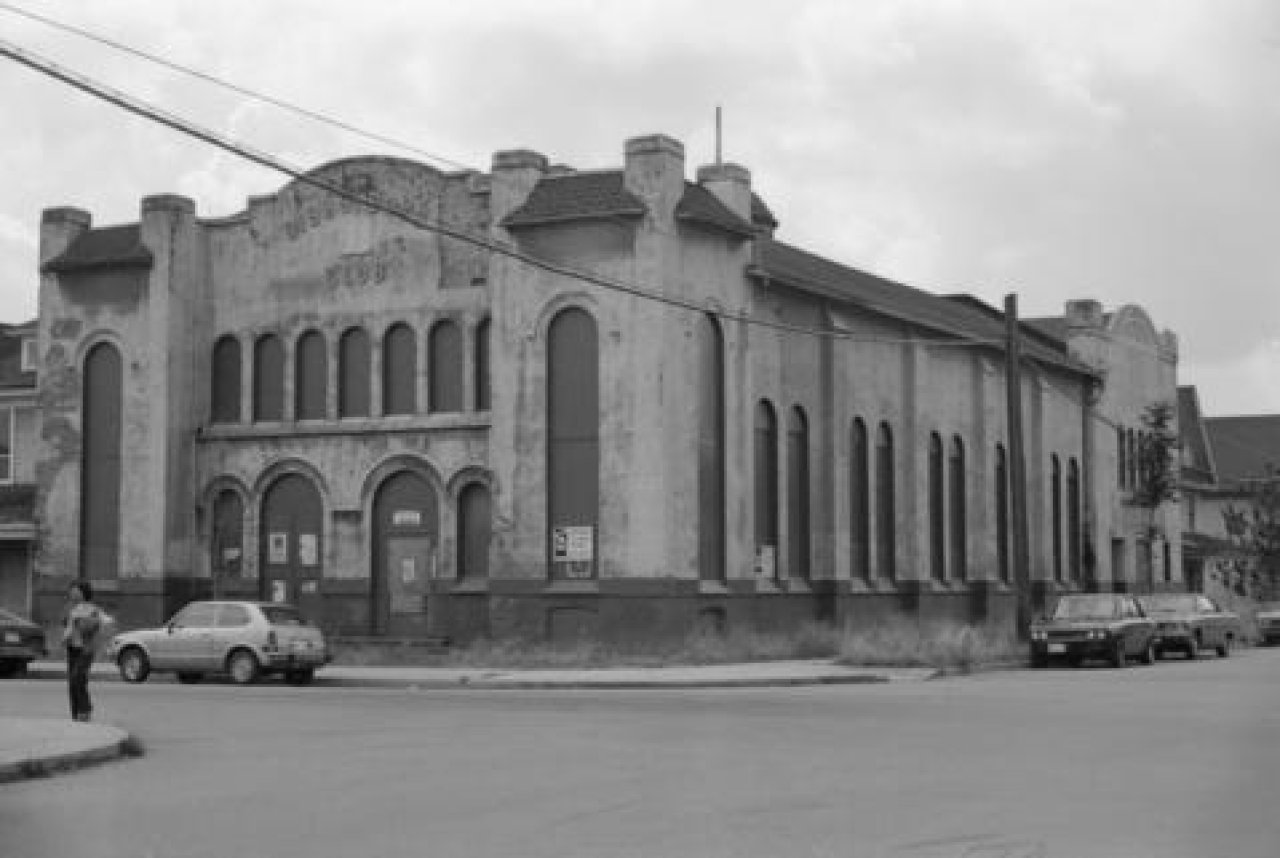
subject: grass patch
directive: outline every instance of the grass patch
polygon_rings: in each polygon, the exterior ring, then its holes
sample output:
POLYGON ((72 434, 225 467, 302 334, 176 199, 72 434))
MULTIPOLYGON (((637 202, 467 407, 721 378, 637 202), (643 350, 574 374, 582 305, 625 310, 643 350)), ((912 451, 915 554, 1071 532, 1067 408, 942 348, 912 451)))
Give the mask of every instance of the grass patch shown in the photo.
POLYGON ((877 625, 866 630, 848 633, 843 638, 837 661, 842 664, 855 665, 910 667, 926 667, 967 670, 986 664, 1025 661, 1026 647, 1012 630, 954 624, 921 625, 905 621, 877 625))

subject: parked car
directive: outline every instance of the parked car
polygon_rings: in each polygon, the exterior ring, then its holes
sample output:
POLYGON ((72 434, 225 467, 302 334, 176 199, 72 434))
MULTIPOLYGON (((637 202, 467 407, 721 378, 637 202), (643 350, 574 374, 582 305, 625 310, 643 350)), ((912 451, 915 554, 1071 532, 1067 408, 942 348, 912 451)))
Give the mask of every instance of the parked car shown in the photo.
POLYGON ((1199 649, 1212 648, 1222 657, 1228 657, 1234 643, 1241 638, 1241 625, 1239 617, 1235 613, 1223 610, 1207 596, 1194 593, 1162 593, 1139 596, 1139 602, 1144 610, 1156 623, 1155 645, 1158 656, 1173 651, 1184 653, 1188 659, 1196 659, 1199 649))
POLYGON ((46 634, 40 626, 13 612, 0 608, 0 677, 8 677, 24 673, 29 662, 47 654, 46 634))
POLYGON ((1155 623, 1145 615, 1133 596, 1126 594, 1069 594, 1060 597, 1050 615, 1033 623, 1031 629, 1030 653, 1033 667, 1045 667, 1053 658, 1061 658, 1076 667, 1087 658, 1107 659, 1116 667, 1123 667, 1129 658, 1137 657, 1147 664, 1155 663, 1154 635, 1155 623))
POLYGON ((307 623, 294 605, 241 601, 198 601, 187 604, 162 628, 130 631, 114 636, 107 651, 126 682, 144 682, 152 671, 173 671, 182 683, 199 682, 206 674, 227 673, 236 684, 251 684, 264 674, 282 674, 290 684, 307 684, 313 679, 314 671, 331 659, 322 631, 307 623))
POLYGON ((1255 619, 1260 642, 1266 645, 1272 645, 1280 643, 1280 602, 1265 602, 1260 604, 1255 614, 1255 619))

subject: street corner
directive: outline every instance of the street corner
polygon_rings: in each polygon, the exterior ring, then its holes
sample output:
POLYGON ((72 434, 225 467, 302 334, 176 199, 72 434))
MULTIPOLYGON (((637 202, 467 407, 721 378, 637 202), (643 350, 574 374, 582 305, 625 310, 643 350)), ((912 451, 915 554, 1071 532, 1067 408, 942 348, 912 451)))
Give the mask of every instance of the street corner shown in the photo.
POLYGON ((124 729, 107 723, 82 723, 52 719, 18 718, 0 717, 0 783, 47 777, 110 761, 142 755, 142 744, 124 729))

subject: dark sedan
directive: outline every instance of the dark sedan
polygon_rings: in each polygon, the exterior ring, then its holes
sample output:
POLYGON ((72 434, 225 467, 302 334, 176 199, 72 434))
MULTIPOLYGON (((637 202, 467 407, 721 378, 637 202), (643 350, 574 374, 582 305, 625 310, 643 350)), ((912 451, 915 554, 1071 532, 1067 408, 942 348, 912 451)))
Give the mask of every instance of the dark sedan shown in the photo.
POLYGON ((1062 659, 1074 666, 1089 658, 1106 659, 1116 667, 1123 667, 1129 658, 1139 658, 1148 665, 1155 662, 1154 633, 1156 624, 1145 615, 1135 598, 1126 594, 1071 594, 1060 597, 1048 618, 1036 621, 1031 628, 1030 654, 1033 667, 1044 667, 1054 658, 1062 659))
POLYGON ((1158 656, 1173 651, 1181 652, 1188 658, 1195 659, 1200 649, 1211 648, 1221 657, 1227 657, 1236 641, 1241 638, 1241 626, 1239 618, 1235 613, 1223 610, 1207 596, 1193 593, 1164 593, 1140 596, 1139 601, 1144 610, 1156 623, 1155 644, 1158 656))
POLYGON ((0 677, 8 677, 25 672, 28 662, 47 654, 46 635, 41 627, 10 611, 0 608, 0 677))

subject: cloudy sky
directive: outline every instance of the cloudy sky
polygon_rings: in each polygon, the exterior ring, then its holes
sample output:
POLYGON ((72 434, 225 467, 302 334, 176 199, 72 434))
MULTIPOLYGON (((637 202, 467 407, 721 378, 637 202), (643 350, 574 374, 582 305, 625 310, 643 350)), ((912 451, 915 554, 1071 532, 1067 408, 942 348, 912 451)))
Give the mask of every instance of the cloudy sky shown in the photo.
MULTIPOLYGON (((619 167, 627 137, 661 131, 685 142, 689 170, 714 159, 715 107, 723 107, 723 156, 752 170, 753 184, 780 220, 779 239, 932 292, 971 292, 996 305, 1016 291, 1023 315, 1058 315, 1069 297, 1093 297, 1109 308, 1136 302, 1181 339, 1180 382, 1198 385, 1203 407, 1213 415, 1280 411, 1280 127, 1280 5, 1272 0, 826 0, 779 2, 392 0, 369 2, 106 0, 55 2, 0 2, 0 39, 304 168, 357 153, 409 154, 443 169, 488 168, 496 150, 526 147, 578 168, 619 167), (416 154, 317 123, 12 12, 15 6, 413 146, 416 154)), ((37 232, 41 209, 68 204, 89 210, 98 226, 135 221, 141 196, 168 191, 193 197, 202 216, 241 211, 247 196, 277 190, 285 178, 140 119, 0 57, 0 177, 0 322, 35 316, 37 232)))

